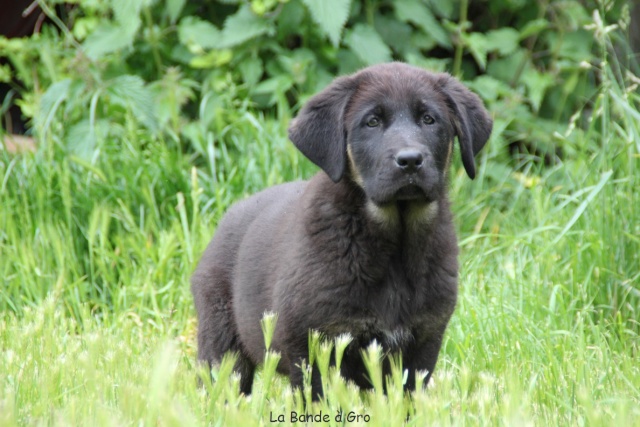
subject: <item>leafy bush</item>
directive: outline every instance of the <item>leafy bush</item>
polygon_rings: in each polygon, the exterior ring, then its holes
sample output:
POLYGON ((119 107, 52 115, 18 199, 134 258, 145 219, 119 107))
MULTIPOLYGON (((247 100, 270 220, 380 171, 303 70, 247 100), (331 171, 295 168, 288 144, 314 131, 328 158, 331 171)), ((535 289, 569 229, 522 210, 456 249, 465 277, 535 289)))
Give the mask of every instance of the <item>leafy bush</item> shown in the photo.
POLYGON ((62 22, 47 3, 41 3, 54 24, 45 26, 42 33, 27 39, 0 40, 0 48, 12 63, 14 72, 1 73, 5 81, 12 77, 22 82, 20 105, 25 116, 32 119, 40 108, 45 121, 32 123, 37 133, 44 136, 50 126, 63 123, 61 144, 70 152, 89 160, 104 137, 119 130, 123 111, 131 110, 139 122, 151 132, 161 132, 176 141, 189 141, 190 149, 204 156, 203 145, 210 139, 229 145, 230 127, 251 106, 276 112, 283 121, 289 117, 290 109, 327 84, 337 74, 347 73, 377 62, 399 60, 440 71, 447 70, 467 80, 495 112, 499 138, 516 148, 532 149, 552 160, 558 148, 571 152, 570 142, 553 135, 565 133, 568 119, 590 105, 597 93, 599 59, 592 31, 586 30, 596 6, 609 22, 623 18, 622 29, 627 27, 629 5, 621 0, 604 2, 554 1, 533 2, 502 0, 483 2, 436 0, 251 0, 186 1, 114 0, 103 2, 80 0, 62 22))

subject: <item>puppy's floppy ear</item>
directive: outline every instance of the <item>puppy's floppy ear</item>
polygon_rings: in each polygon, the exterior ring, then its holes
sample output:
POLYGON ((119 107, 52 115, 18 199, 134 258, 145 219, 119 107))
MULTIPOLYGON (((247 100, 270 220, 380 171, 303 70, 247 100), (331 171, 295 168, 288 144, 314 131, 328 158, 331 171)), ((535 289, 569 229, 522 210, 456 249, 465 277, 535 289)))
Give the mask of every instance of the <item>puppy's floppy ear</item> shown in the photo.
POLYGON ((479 97, 454 78, 447 74, 442 74, 440 83, 442 91, 446 98, 450 109, 454 116, 454 125, 460 146, 461 157, 465 170, 471 179, 475 178, 475 166, 474 157, 484 146, 488 140, 491 133, 493 122, 479 97))
POLYGON ((343 176, 346 166, 346 132, 344 124, 345 111, 348 103, 357 86, 355 78, 349 76, 336 79, 324 90, 310 99, 292 122, 288 130, 289 138, 302 153, 314 163, 325 171, 334 182, 338 182, 343 176))

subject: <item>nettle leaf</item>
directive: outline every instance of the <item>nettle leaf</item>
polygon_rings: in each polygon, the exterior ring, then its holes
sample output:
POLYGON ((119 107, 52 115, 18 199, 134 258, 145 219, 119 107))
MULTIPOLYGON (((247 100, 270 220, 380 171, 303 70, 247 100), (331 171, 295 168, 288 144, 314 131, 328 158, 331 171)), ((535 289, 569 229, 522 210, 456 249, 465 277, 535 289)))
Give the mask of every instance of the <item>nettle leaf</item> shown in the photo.
POLYGON ((251 87, 255 86, 260 80, 262 76, 264 71, 263 67, 263 63, 259 57, 250 57, 243 60, 238 66, 240 72, 244 83, 251 87))
POLYGON ((278 97, 287 92, 294 84, 293 78, 285 74, 281 74, 271 78, 269 78, 261 82, 253 88, 253 93, 259 95, 264 95, 268 96, 267 105, 275 105, 278 100, 278 97))
POLYGON ((293 33, 298 33, 302 24, 304 18, 307 12, 306 7, 300 2, 294 2, 290 1, 285 3, 280 14, 276 17, 276 27, 278 33, 278 37, 283 39, 293 33))
POLYGON ((545 19, 541 18, 542 19, 537 19, 530 21, 520 30, 519 35, 519 39, 522 40, 529 37, 539 33, 546 29, 550 26, 550 22, 545 19))
POLYGON ((473 81, 468 83, 469 87, 475 92, 484 100, 490 102, 494 102, 500 98, 511 96, 514 94, 514 90, 507 84, 488 75, 477 76, 473 81))
POLYGON ((9 65, 0 65, 0 82, 5 83, 9 83, 12 81, 13 77, 12 71, 9 65))
POLYGON ((79 17, 75 20, 71 29, 72 34, 76 39, 81 41, 85 39, 90 33, 94 31, 99 24, 101 20, 94 16, 88 17, 79 17))
POLYGON ((77 107, 80 105, 84 106, 89 104, 92 96, 96 94, 96 91, 91 83, 92 88, 88 90, 86 81, 77 79, 79 80, 72 80, 68 90, 68 98, 74 102, 66 102, 64 107, 63 114, 66 116, 73 115, 75 110, 77 113, 77 107))
POLYGON ((186 0, 166 0, 166 12, 169 19, 172 24, 176 22, 182 11, 186 3, 186 0))
POLYGON ((222 40, 219 48, 231 48, 251 39, 267 33, 271 27, 266 19, 260 17, 253 13, 249 5, 245 5, 240 8, 237 13, 228 17, 225 21, 222 33, 222 40))
POLYGON ((377 15, 374 21, 376 30, 381 36, 385 43, 395 51, 405 55, 407 51, 415 48, 414 43, 408 43, 413 33, 415 33, 414 29, 407 23, 382 15, 377 15))
POLYGON ((263 16, 267 13, 274 12, 274 9, 280 4, 280 0, 252 0, 251 5, 252 11, 259 16, 263 16))
POLYGON ((67 150, 72 154, 86 161, 90 161, 95 154, 96 150, 108 135, 111 123, 105 119, 96 120, 93 124, 90 119, 84 119, 72 126, 67 133, 65 139, 67 150))
POLYGON ((485 34, 479 33, 462 34, 462 38, 466 46, 480 67, 484 70, 487 64, 487 54, 490 52, 497 52, 502 56, 506 56, 511 54, 517 50, 519 45, 519 41, 518 32, 511 28, 503 28, 498 30, 490 31, 485 34))
POLYGON ((544 34, 547 39, 551 50, 561 58, 568 59, 576 63, 583 61, 588 61, 591 57, 592 46, 595 42, 592 34, 585 30, 579 29, 574 31, 568 32, 562 35, 556 32, 549 32, 544 34))
POLYGON ((44 119, 44 123, 41 124, 45 130, 48 127, 60 105, 68 98, 72 80, 70 79, 65 79, 51 85, 43 95, 40 100, 39 105, 39 113, 35 116, 37 121, 44 119))
POLYGON ((112 0, 112 8, 117 22, 124 31, 132 33, 136 33, 139 28, 141 23, 140 12, 147 2, 144 0, 112 0))
POLYGON ((254 88, 254 92, 263 94, 276 93, 278 92, 283 93, 290 89, 293 85, 293 81, 290 77, 283 74, 275 77, 269 78, 263 81, 254 88))
POLYGON ((532 67, 526 69, 521 78, 527 89, 528 98, 535 112, 539 110, 541 103, 548 88, 554 85, 554 78, 548 73, 541 73, 532 67))
POLYGON ((456 2, 449 0, 427 0, 430 6, 436 13, 445 18, 449 20, 454 20, 454 14, 458 6, 457 6, 456 2))
POLYGON ((448 33, 438 21, 428 7, 424 3, 419 0, 398 0, 393 3, 396 15, 399 20, 412 23, 421 29, 427 34, 437 41, 439 45, 450 48, 452 47, 450 37, 448 33))
POLYGON ((300 85, 305 83, 309 77, 309 69, 315 69, 316 58, 314 54, 311 50, 304 48, 300 48, 295 50, 288 55, 282 55, 278 57, 278 63, 287 74, 290 75, 295 83, 300 85))
POLYGON ((487 55, 488 51, 486 47, 487 43, 486 36, 480 33, 474 33, 466 34, 462 33, 461 37, 465 45, 472 55, 482 70, 486 69, 487 61, 487 55))
POLYGON ((155 110, 159 122, 164 125, 171 119, 179 120, 181 109, 186 103, 195 98, 195 90, 198 86, 197 82, 185 77, 178 67, 169 67, 164 74, 161 79, 151 83, 147 86, 151 92, 154 98, 155 110))
POLYGON ((98 25, 83 43, 83 47, 86 53, 90 58, 95 60, 106 54, 119 51, 132 45, 141 24, 140 13, 141 9, 147 4, 147 0, 112 0, 111 8, 115 17, 115 22, 104 22, 98 25))
POLYGON ((206 49, 212 49, 217 47, 221 44, 222 38, 221 31, 209 22, 193 16, 187 16, 181 20, 178 26, 178 36, 180 43, 188 47, 192 53, 200 53, 206 49))
POLYGON ((486 33, 486 50, 490 52, 497 51, 501 56, 505 56, 511 54, 517 49, 519 42, 519 33, 515 29, 506 27, 497 30, 493 30, 486 33))
POLYGON ((106 54, 118 51, 132 45, 135 37, 135 32, 127 31, 120 26, 110 22, 106 22, 99 25, 87 38, 82 45, 85 52, 89 58, 96 60, 106 54))
POLYGON ((108 85, 107 92, 110 96, 110 101, 112 104, 119 105, 132 112, 140 122, 150 130, 155 131, 158 129, 158 123, 155 112, 155 106, 153 96, 150 90, 146 87, 144 82, 140 77, 131 75, 124 75, 111 80, 108 85))
POLYGON ((220 50, 212 50, 207 53, 203 55, 197 56, 190 60, 189 65, 194 68, 214 68, 222 66, 228 64, 233 58, 233 52, 229 49, 224 49, 220 50))
POLYGON ((529 58, 529 54, 527 50, 523 48, 518 48, 516 51, 509 55, 504 57, 492 59, 488 64, 486 70, 489 75, 499 80, 506 82, 511 82, 515 77, 515 71, 522 67, 527 67, 531 66, 529 58))
POLYGON ((309 10, 312 18, 320 27, 329 38, 335 47, 339 46, 342 31, 347 21, 349 14, 351 4, 351 0, 302 0, 309 10))
POLYGON ((363 24, 356 24, 353 28, 347 32, 345 39, 346 44, 359 59, 367 65, 391 61, 392 57, 390 48, 384 42, 379 34, 371 26, 363 24))
POLYGON ((443 72, 447 71, 450 67, 450 59, 441 59, 425 57, 420 51, 416 50, 405 53, 405 61, 409 64, 436 72, 443 72))
POLYGON ((362 68, 363 61, 359 59, 353 51, 349 49, 340 49, 336 55, 336 61, 338 65, 338 75, 350 74, 362 68))

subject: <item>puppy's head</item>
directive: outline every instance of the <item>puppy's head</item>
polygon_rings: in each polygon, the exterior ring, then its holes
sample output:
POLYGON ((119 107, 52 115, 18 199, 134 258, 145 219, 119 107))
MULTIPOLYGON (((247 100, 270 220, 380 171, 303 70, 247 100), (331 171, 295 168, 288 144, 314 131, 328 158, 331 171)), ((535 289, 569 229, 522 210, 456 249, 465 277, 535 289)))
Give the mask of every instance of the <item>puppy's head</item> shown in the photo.
POLYGON ((458 137, 463 165, 470 178, 475 178, 474 157, 486 143, 491 133, 492 121, 479 98, 456 80, 447 74, 436 74, 401 63, 391 63, 368 67, 353 75, 339 78, 307 103, 289 128, 289 137, 303 154, 325 171, 335 183, 346 175, 363 188, 368 197, 378 206, 403 200, 432 201, 439 199, 446 188, 445 179, 451 156, 454 137, 458 137))

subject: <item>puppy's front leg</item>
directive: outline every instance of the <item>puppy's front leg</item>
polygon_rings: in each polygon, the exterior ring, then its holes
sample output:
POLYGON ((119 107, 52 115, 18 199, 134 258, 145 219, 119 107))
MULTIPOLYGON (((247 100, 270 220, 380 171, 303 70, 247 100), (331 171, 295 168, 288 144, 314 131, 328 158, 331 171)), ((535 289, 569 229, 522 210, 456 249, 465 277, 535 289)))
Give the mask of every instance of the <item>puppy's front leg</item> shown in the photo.
POLYGON ((405 369, 408 369, 408 377, 404 386, 405 390, 414 391, 416 387, 416 371, 418 370, 427 372, 427 375, 423 383, 423 387, 427 385, 435 368, 439 353, 442 343, 443 332, 435 334, 427 338, 423 338, 412 351, 406 351, 403 355, 403 364, 405 369))
MULTIPOLYGON (((292 357, 289 368, 289 374, 291 385, 294 391, 299 388, 304 395, 304 373, 303 369, 309 369, 309 364, 308 351, 305 354, 292 357)), ((319 401, 323 396, 323 391, 321 377, 319 370, 315 362, 311 369, 311 395, 313 401, 319 401)))
POLYGON ((294 390, 299 389, 304 393, 304 378, 305 374, 304 369, 311 369, 311 393, 313 401, 318 401, 323 395, 323 391, 321 378, 319 370, 315 363, 310 367, 309 346, 309 328, 304 326, 305 322, 300 319, 288 322, 284 319, 288 318, 287 313, 283 312, 280 316, 282 323, 288 325, 284 342, 286 350, 286 360, 288 360, 288 371, 291 385, 294 390))

